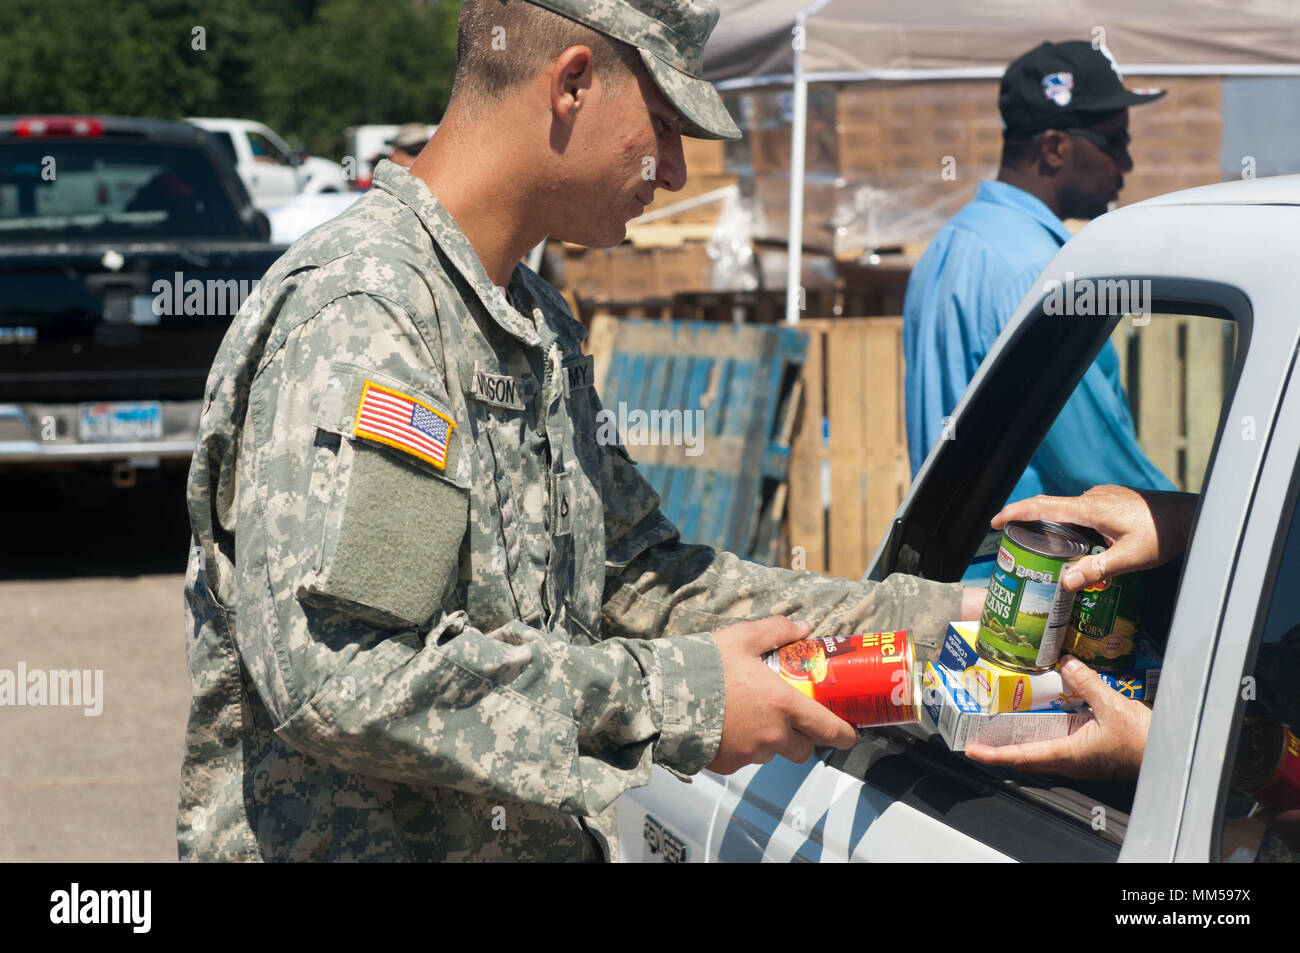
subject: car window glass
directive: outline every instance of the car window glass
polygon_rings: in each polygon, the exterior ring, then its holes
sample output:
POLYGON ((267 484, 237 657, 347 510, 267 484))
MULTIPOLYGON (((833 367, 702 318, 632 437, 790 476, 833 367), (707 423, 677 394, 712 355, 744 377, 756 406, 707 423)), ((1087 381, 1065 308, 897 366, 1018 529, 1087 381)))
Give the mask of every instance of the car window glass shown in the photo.
POLYGON ((286 166, 290 164, 289 157, 280 150, 266 137, 260 133, 249 131, 248 139, 255 161, 273 163, 286 166))
MULTIPOLYGON (((1075 497, 1095 485, 1107 483, 1198 493, 1204 483, 1231 383, 1237 343, 1237 323, 1227 318, 1155 308, 1123 316, 1020 476, 1012 500, 1039 493, 1075 497)), ((1119 577, 1110 583, 1116 593, 1135 585, 1146 602, 1139 608, 1119 602, 1103 633, 1076 625, 1066 639, 1075 655, 1114 678, 1124 692, 1149 703, 1159 684, 1158 671, 1167 639, 1182 560, 1134 578, 1119 577)), ((1136 782, 1051 781, 1004 770, 1001 776, 1029 780, 1022 794, 1043 800, 1110 843, 1122 843, 1136 782)), ((968 585, 988 586, 998 546, 984 549, 963 575, 968 585)), ((1078 620, 1081 595, 1075 599, 1074 620, 1078 620)))
POLYGON ((1104 478, 1127 485, 1139 485, 1133 477, 1146 472, 1154 489, 1162 476, 1177 490, 1200 491, 1212 448, 1235 353, 1235 322, 1201 315, 1168 313, 1124 316, 1057 419, 1073 422, 1105 414, 1104 426, 1087 433, 1108 438, 1105 446, 1090 446, 1052 428, 1028 470, 1038 470, 1038 481, 1027 478, 1024 482, 1049 493, 1081 492, 1104 478), (1098 457, 1095 467, 1085 465, 1086 457, 1098 457))
POLYGON ((237 165, 237 153, 231 135, 226 132, 217 132, 212 134, 218 145, 222 154, 228 158, 232 166, 237 165))
POLYGON ((60 236, 77 237, 137 237, 236 236, 242 232, 231 200, 222 187, 211 158, 195 147, 103 139, 41 141, 20 139, 0 145, 0 241, 60 236), (42 174, 48 168, 57 168, 57 175, 42 174))
POLYGON ((1300 509, 1292 499, 1293 514, 1287 527, 1271 591, 1265 594, 1266 613, 1252 671, 1243 678, 1243 703, 1233 731, 1235 757, 1224 765, 1228 789, 1224 797, 1219 856, 1225 862, 1300 862, 1300 853, 1292 850, 1300 844, 1300 590, 1295 584, 1300 577, 1300 509))

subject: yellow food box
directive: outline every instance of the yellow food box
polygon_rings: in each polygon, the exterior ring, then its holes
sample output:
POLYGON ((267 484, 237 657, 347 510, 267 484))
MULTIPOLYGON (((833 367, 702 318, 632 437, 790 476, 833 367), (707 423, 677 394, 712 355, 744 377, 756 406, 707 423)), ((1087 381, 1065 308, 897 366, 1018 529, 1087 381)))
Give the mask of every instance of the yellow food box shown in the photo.
MULTIPOLYGON (((937 661, 986 713, 1063 710, 1072 711, 1087 707, 1078 695, 1066 695, 1060 673, 1056 669, 1034 674, 1019 672, 988 660, 978 654, 975 648, 979 626, 978 622, 951 622, 948 627, 937 661)), ((1128 697, 1151 703, 1158 680, 1160 663, 1155 649, 1144 639, 1140 642, 1138 668, 1130 672, 1098 673, 1110 686, 1128 697)))
POLYGON ((975 647, 979 625, 975 622, 954 622, 949 624, 937 664, 947 670, 987 714, 1047 710, 1071 710, 1083 707, 1082 700, 1076 696, 1066 697, 1061 677, 1057 670, 1033 674, 1016 671, 984 658, 977 653, 975 647))

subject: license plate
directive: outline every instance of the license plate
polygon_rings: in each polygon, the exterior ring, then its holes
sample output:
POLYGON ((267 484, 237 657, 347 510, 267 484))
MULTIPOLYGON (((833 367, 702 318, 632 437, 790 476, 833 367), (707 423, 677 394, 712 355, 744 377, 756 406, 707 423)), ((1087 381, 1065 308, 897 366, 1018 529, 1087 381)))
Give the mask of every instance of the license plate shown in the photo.
POLYGON ((160 403, 155 401, 88 404, 80 406, 80 438, 82 442, 123 442, 161 439, 163 430, 160 403))
POLYGON ((151 326, 160 324, 160 314, 154 309, 155 296, 149 295, 133 295, 130 300, 130 313, 129 317, 130 323, 139 326, 151 326))

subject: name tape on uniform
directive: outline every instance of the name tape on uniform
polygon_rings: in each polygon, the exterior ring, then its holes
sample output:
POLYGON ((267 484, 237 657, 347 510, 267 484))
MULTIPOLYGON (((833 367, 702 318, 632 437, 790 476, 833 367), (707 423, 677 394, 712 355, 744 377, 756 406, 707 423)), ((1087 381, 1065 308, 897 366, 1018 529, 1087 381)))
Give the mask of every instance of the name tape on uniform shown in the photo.
POLYGON ((516 410, 524 410, 524 399, 528 392, 527 383, 509 375, 496 374, 480 369, 480 365, 476 362, 473 380, 471 385, 470 396, 482 402, 516 410))
POLYGON ((594 357, 586 356, 564 366, 566 394, 571 394, 573 391, 594 386, 594 357))

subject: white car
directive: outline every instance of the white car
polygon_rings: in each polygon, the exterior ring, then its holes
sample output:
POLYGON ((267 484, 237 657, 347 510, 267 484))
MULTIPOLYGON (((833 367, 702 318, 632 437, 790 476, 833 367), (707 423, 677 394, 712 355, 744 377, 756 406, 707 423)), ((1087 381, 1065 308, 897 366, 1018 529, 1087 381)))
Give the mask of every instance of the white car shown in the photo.
MULTIPOLYGON (((913 727, 867 730, 850 752, 825 751, 801 766, 779 758, 725 777, 703 772, 687 785, 656 767, 650 784, 617 801, 621 857, 649 861, 871 860, 1234 861, 1292 859, 1291 853, 1257 816, 1253 797, 1234 788, 1233 769, 1244 719, 1263 714, 1296 728, 1300 720, 1300 379, 1296 371, 1300 317, 1291 288, 1300 238, 1300 176, 1214 185, 1163 196, 1101 216, 1064 246, 1014 313, 955 410, 950 437, 934 445, 866 574, 872 579, 900 571, 938 580, 957 581, 988 535, 988 526, 1081 377, 1124 320, 1131 362, 1148 353, 1176 354, 1188 369, 1183 385, 1171 380, 1167 402, 1155 402, 1145 384, 1137 420, 1185 421, 1164 457, 1201 496, 1177 585, 1154 610, 1166 613, 1168 638, 1140 775, 1136 783, 1056 780, 981 766, 913 727)), ((1162 359, 1147 366, 1153 376, 1170 365, 1162 359)))
MULTIPOLYGON (((381 154, 386 155, 392 148, 387 144, 396 134, 401 126, 394 124, 372 124, 346 128, 345 135, 347 154, 352 157, 356 165, 356 178, 352 184, 359 190, 364 190, 370 187, 373 171, 372 159, 381 154)), ((435 123, 426 126, 428 135, 431 139, 437 128, 435 123)))
POLYGON ((339 163, 313 156, 304 156, 294 151, 272 130, 263 124, 250 120, 214 118, 188 118, 189 122, 206 130, 213 135, 222 151, 232 162, 258 209, 264 211, 281 206, 297 195, 346 192, 351 187, 346 171, 339 163))

